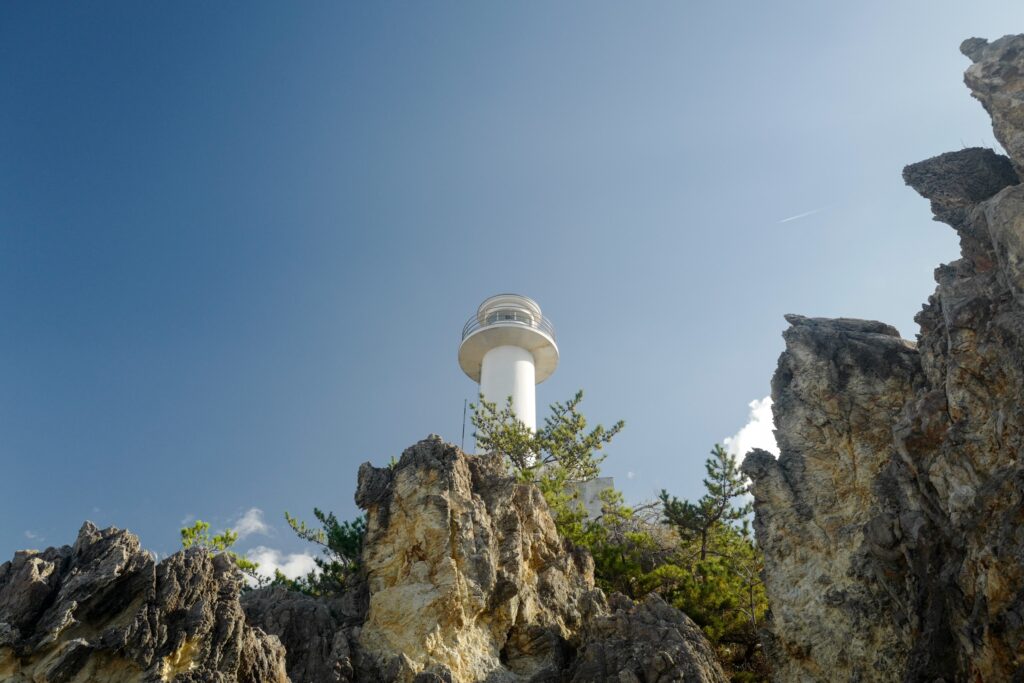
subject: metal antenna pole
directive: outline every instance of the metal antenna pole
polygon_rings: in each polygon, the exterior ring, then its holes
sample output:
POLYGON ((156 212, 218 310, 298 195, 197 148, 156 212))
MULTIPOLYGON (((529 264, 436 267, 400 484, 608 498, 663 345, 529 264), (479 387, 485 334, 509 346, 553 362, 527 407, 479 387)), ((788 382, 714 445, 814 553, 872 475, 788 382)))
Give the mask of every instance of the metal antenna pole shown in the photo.
POLYGON ((460 450, 464 451, 465 432, 466 422, 467 407, 468 403, 468 399, 464 399, 464 407, 462 429, 462 438, 460 446, 460 450))

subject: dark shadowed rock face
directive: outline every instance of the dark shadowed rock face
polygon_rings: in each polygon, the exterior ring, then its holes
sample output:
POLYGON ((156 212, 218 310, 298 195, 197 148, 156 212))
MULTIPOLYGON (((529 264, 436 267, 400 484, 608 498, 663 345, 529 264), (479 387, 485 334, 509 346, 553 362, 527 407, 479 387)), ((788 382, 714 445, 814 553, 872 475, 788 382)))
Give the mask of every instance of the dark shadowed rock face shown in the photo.
POLYGON ((358 587, 339 598, 321 599, 277 587, 243 593, 242 604, 249 622, 258 626, 267 633, 278 637, 286 649, 287 672, 293 682, 326 683, 350 683, 356 680, 355 637, 366 613, 358 587))
POLYGON ((277 639, 247 625, 238 598, 242 579, 230 559, 197 550, 180 552, 158 564, 142 549, 135 535, 116 529, 100 530, 86 522, 74 545, 39 552, 23 551, 0 567, 0 680, 18 683, 115 683, 144 681, 280 683, 286 681, 284 651, 277 639))
POLYGON ((579 651, 563 679, 573 683, 600 681, 661 683, 716 680, 721 675, 715 654, 700 628, 684 614, 667 604, 656 594, 652 594, 638 604, 621 595, 611 596, 611 613, 595 618, 586 624, 579 651))
POLYGON ((778 681, 855 681, 1014 680, 1024 678, 1024 193, 1014 170, 1024 167, 1024 36, 1009 36, 991 44, 974 38, 961 48, 973 61, 965 80, 993 118, 994 131, 1011 156, 1009 160, 989 150, 964 149, 906 167, 904 180, 930 201, 936 218, 956 229, 963 257, 936 270, 938 287, 916 319, 920 326, 917 344, 899 339, 892 328, 873 322, 787 317, 791 325, 772 385, 780 458, 755 450, 743 464, 754 485, 757 536, 766 554, 766 582, 773 615, 767 645, 778 681))

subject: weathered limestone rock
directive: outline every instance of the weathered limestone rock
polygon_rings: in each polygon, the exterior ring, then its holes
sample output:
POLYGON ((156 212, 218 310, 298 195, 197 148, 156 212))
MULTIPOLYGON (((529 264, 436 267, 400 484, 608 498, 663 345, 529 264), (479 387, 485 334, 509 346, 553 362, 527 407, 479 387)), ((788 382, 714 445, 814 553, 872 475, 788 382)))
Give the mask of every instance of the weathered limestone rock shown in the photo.
POLYGON ((995 137, 1009 154, 1019 173, 1024 167, 1024 69, 1024 54, 1021 49, 1021 36, 1009 35, 992 42, 979 38, 971 38, 962 43, 960 51, 974 63, 965 71, 965 82, 972 92, 992 118, 995 137))
POLYGON ((870 671, 902 671, 910 645, 904 624, 876 617, 894 612, 888 588, 871 580, 871 568, 865 566, 866 525, 882 513, 886 504, 874 490, 874 483, 896 454, 891 425, 922 378, 916 350, 889 326, 867 321, 810 319, 788 315, 792 326, 784 335, 787 346, 772 384, 780 457, 778 461, 765 451, 755 451, 743 465, 755 484, 756 528, 769 568, 765 580, 772 607, 774 637, 766 643, 779 681, 871 679, 870 671))
POLYGON ((540 490, 509 477, 500 457, 470 457, 435 436, 408 448, 394 468, 361 467, 356 501, 368 511, 368 529, 362 556, 363 570, 342 595, 319 599, 275 586, 239 594, 242 582, 231 558, 197 549, 179 552, 156 565, 130 532, 84 525, 74 546, 22 552, 0 567, 0 680, 16 683, 201 683, 372 683, 582 683, 591 681, 725 683, 725 677, 704 634, 683 614, 654 596, 638 604, 613 595, 611 611, 602 592, 594 587, 592 558, 560 538, 540 490))
POLYGON ((935 271, 938 288, 916 319, 921 328, 916 345, 899 339, 890 327, 861 321, 814 320, 793 316, 772 388, 780 458, 755 450, 743 464, 754 485, 756 533, 766 555, 766 584, 773 614, 767 646, 778 681, 861 681, 1016 680, 1024 678, 1024 277, 1024 192, 1013 169, 1024 169, 1024 36, 1010 36, 990 44, 974 38, 961 47, 974 62, 965 80, 993 117, 994 129, 1013 161, 983 149, 964 149, 906 167, 904 180, 931 201, 935 218, 952 226, 960 236, 962 258, 935 271))
POLYGON ((117 529, 100 530, 86 522, 75 544, 42 552, 22 551, 0 566, 0 680, 16 683, 124 683, 145 681, 282 683, 286 681, 284 651, 277 639, 247 625, 238 598, 242 579, 229 558, 195 550, 179 552, 156 565, 134 535, 117 529))
POLYGON ((617 595, 610 612, 603 594, 594 587, 592 558, 559 537, 545 501, 536 486, 516 482, 498 456, 468 456, 434 435, 406 450, 394 468, 360 467, 357 503, 368 512, 368 530, 363 556, 369 600, 367 616, 358 636, 357 658, 360 680, 468 683, 517 681, 539 683, 599 681, 722 682, 726 679, 703 633, 683 614, 655 597, 637 605, 617 595))
POLYGON ((469 457, 434 436, 406 450, 394 469, 377 469, 365 463, 360 469, 357 503, 367 510, 368 529, 363 558, 369 592, 369 609, 359 637, 360 647, 398 680, 409 681, 423 671, 456 681, 527 680, 546 668, 558 669, 559 643, 572 637, 587 616, 603 609, 603 596, 594 588, 592 559, 561 540, 538 488, 518 483, 506 473, 501 458, 489 456, 469 457))

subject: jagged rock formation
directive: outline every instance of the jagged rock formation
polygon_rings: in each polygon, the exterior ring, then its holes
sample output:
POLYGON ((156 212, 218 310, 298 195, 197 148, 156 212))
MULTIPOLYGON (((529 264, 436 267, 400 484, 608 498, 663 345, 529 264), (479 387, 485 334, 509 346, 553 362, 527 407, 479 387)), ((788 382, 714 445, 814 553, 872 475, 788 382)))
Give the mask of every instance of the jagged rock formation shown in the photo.
POLYGON ((409 679, 426 668, 465 681, 529 678, 545 668, 557 667, 558 643, 577 631, 585 617, 603 608, 603 596, 594 588, 592 560, 560 539, 539 490, 508 477, 502 459, 496 456, 466 457, 454 447, 434 437, 406 450, 395 469, 361 466, 356 500, 367 512, 367 535, 363 556, 369 591, 369 610, 359 638, 364 651, 379 661, 382 672, 395 668, 399 679, 409 679))
POLYGON ((872 484, 895 455, 891 427, 921 375, 913 345, 900 339, 893 327, 857 320, 826 320, 787 316, 793 326, 784 335, 787 346, 772 384, 777 438, 782 456, 777 461, 766 451, 754 451, 743 465, 754 484, 756 528, 768 567, 765 578, 773 617, 773 637, 767 644, 779 681, 873 679, 870 672, 903 670, 910 645, 898 622, 877 616, 894 612, 887 586, 872 580, 872 565, 864 566, 865 525, 883 511, 872 484))
POLYGON ((687 617, 656 599, 637 606, 619 600, 610 613, 603 594, 594 587, 592 559, 560 538, 540 491, 509 476, 499 456, 469 457, 434 436, 406 450, 394 468, 375 468, 366 463, 360 468, 357 503, 367 511, 368 529, 363 558, 369 600, 366 618, 358 635, 365 680, 474 682, 643 681, 725 681, 708 642, 687 617))
POLYGON ((48 549, 43 552, 23 551, 0 566, 0 680, 16 683, 124 683, 142 681, 281 683, 286 682, 284 651, 278 640, 248 625, 238 601, 241 578, 228 556, 212 556, 201 550, 183 551, 157 564, 141 547, 136 536, 117 529, 99 530, 88 522, 82 528, 74 545, 48 549))
POLYGON ((936 218, 954 228, 960 236, 962 259, 936 269, 937 290, 916 318, 921 327, 917 344, 901 340, 893 328, 876 322, 787 317, 791 325, 772 385, 779 459, 761 450, 749 454, 743 466, 753 481, 757 537, 766 554, 766 583, 773 616, 766 643, 778 681, 999 681, 1024 679, 1024 191, 1014 170, 1024 169, 1024 36, 1009 36, 992 43, 972 38, 961 47, 973 62, 965 81, 993 118, 995 134, 1012 159, 981 149, 964 149, 906 167, 904 180, 930 201, 936 218))
POLYGON ((394 468, 361 467, 356 501, 368 511, 368 526, 361 573, 342 596, 316 598, 275 587, 240 593, 242 578, 230 557, 195 549, 180 552, 157 564, 130 532, 84 525, 74 546, 22 552, 0 567, 0 680, 18 683, 208 683, 391 683, 588 683, 596 680, 629 683, 723 683, 726 679, 707 640, 691 620, 653 595, 637 605, 620 595, 608 599, 594 586, 592 558, 559 538, 546 503, 536 487, 515 481, 497 456, 470 457, 434 436, 407 449, 394 468))

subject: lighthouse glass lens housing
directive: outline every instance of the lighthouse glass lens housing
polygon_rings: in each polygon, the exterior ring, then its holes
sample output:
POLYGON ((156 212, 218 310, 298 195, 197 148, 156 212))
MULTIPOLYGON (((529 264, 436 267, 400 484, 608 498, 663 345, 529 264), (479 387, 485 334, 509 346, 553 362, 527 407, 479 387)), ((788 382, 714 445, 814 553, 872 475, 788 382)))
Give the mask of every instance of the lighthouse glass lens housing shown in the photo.
POLYGON ((535 324, 534 317, 530 314, 520 310, 508 309, 502 309, 489 312, 486 317, 486 324, 493 324, 499 322, 518 322, 532 326, 535 324))

